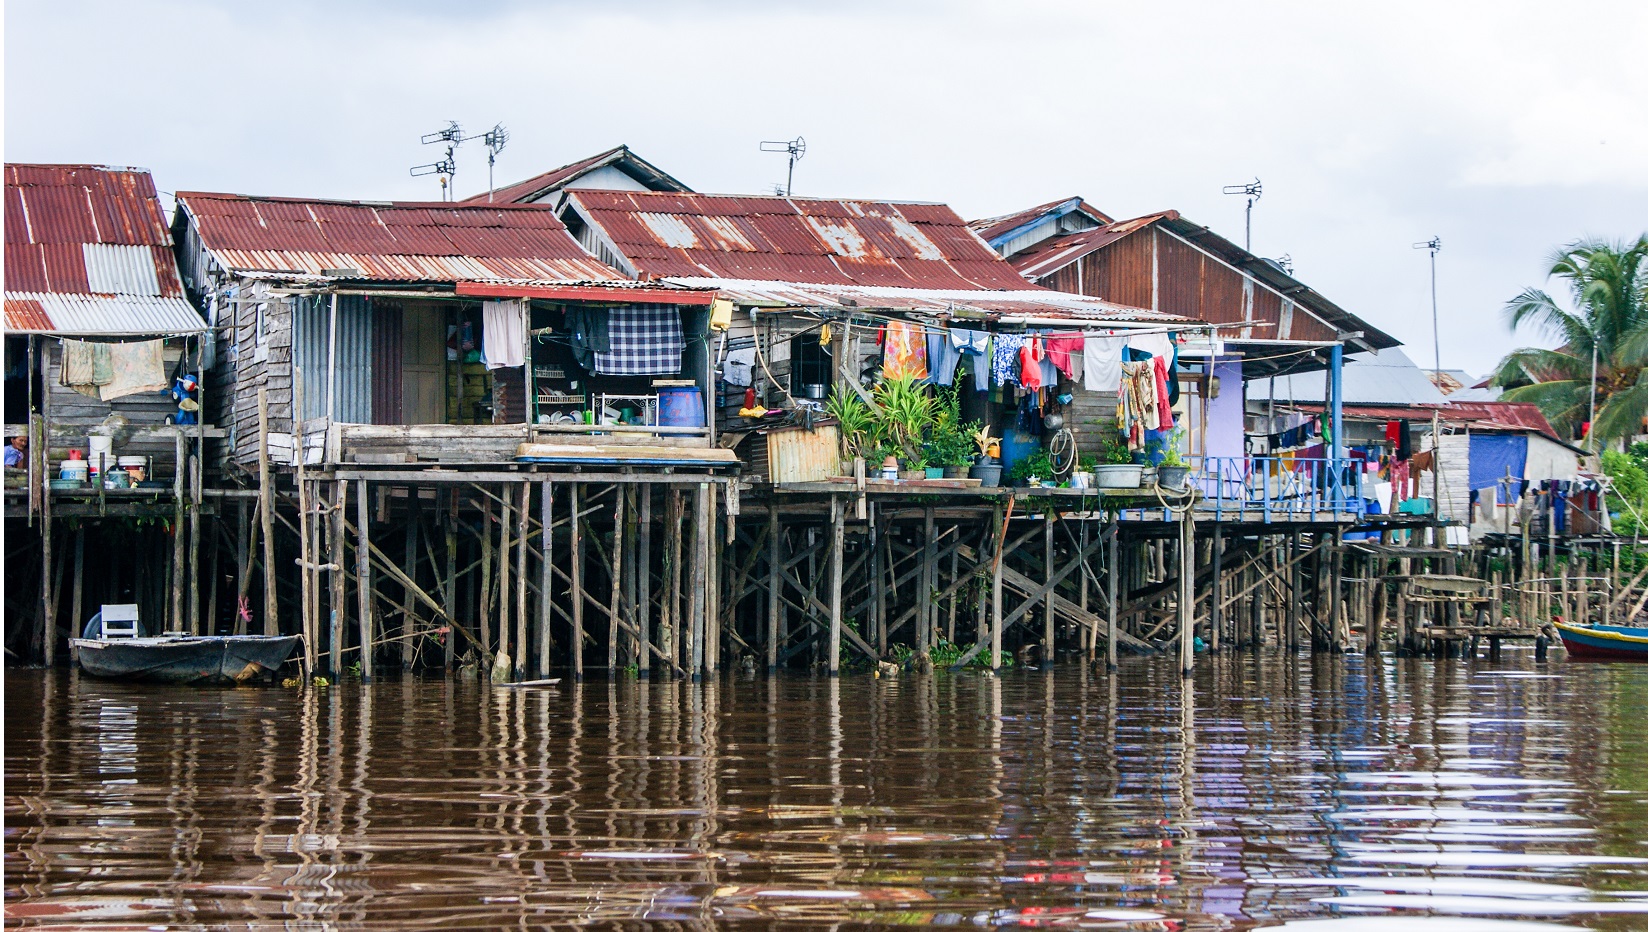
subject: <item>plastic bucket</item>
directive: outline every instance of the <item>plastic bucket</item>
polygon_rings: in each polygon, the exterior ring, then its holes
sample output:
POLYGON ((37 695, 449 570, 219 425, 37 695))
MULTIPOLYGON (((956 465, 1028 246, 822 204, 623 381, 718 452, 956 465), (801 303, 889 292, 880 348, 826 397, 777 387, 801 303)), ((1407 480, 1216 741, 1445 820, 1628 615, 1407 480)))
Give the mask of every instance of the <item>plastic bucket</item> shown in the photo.
POLYGON ((1041 442, 1037 436, 1021 429, 1014 428, 1005 431, 1000 444, 1000 459, 1004 472, 1010 472, 1014 463, 1031 455, 1041 448, 1041 442))
POLYGON ((88 460, 94 464, 99 462, 100 457, 107 457, 111 464, 115 461, 112 455, 112 437, 99 435, 89 435, 88 442, 89 453, 88 460))
POLYGON ((61 462, 60 473, 62 479, 80 482, 86 481, 88 477, 88 463, 83 460, 66 460, 61 462))
POLYGON ((701 389, 696 386, 663 387, 659 391, 659 425, 678 427, 706 427, 704 401, 701 389))

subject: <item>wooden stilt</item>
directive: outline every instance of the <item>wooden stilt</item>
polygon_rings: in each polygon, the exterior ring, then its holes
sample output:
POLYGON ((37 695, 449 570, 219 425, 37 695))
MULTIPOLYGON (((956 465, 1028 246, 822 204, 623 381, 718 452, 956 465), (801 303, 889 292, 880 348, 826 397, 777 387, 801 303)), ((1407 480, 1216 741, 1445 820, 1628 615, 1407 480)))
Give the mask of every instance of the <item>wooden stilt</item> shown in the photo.
POLYGON ((85 528, 77 528, 74 533, 73 556, 74 566, 72 582, 71 609, 69 619, 69 626, 72 636, 78 637, 84 624, 83 605, 83 587, 85 556, 85 528))
POLYGON ((706 674, 714 674, 720 669, 719 658, 721 642, 720 599, 722 536, 716 533, 719 490, 719 483, 710 483, 705 488, 707 499, 705 507, 705 519, 707 528, 704 557, 706 577, 705 584, 705 628, 704 649, 706 674))
POLYGON ((652 497, 652 484, 643 482, 637 490, 639 515, 636 558, 633 562, 636 590, 634 599, 635 621, 641 633, 641 643, 637 651, 638 674, 643 678, 650 677, 652 653, 652 497))
POLYGON ((1209 651, 1216 653, 1220 650, 1224 623, 1223 601, 1223 568, 1224 542, 1219 522, 1212 524, 1211 551, 1211 573, 1209 627, 1209 651))
POLYGON ((187 461, 185 433, 180 429, 174 429, 174 447, 175 451, 173 493, 171 597, 167 631, 188 631, 189 627, 186 619, 185 586, 186 561, 185 546, 187 535, 185 526, 187 461))
POLYGON ((607 668, 609 676, 616 676, 619 636, 618 624, 622 581, 624 542, 626 493, 623 486, 614 487, 615 504, 614 508, 613 541, 610 553, 609 571, 611 579, 608 621, 607 668))
MULTIPOLYGON (((408 577, 415 580, 417 576, 418 556, 418 544, 422 531, 422 511, 419 487, 414 486, 407 489, 407 518, 403 537, 404 549, 404 559, 401 567, 408 577)), ((413 608, 414 600, 409 589, 405 590, 403 598, 406 607, 401 613, 401 623, 399 627, 399 656, 400 667, 403 671, 412 667, 416 654, 416 645, 413 634, 417 629, 417 617, 413 608)))
MULTIPOLYGON (((355 574, 357 605, 357 637, 361 645, 361 674, 363 682, 369 682, 375 674, 373 642, 373 599, 374 587, 370 558, 372 549, 369 530, 370 508, 367 482, 362 478, 355 483, 355 527, 356 535, 355 574)), ((346 483, 339 481, 339 539, 337 576, 342 579, 344 563, 342 542, 346 483)))
POLYGON ((888 528, 882 527, 880 520, 882 508, 871 503, 868 508, 871 531, 870 544, 872 555, 874 596, 873 605, 876 628, 876 647, 879 657, 887 657, 889 627, 887 598, 890 587, 885 582, 891 570, 891 543, 888 528))
POLYGON ((534 673, 539 678, 547 677, 550 667, 552 642, 551 633, 551 589, 553 562, 553 483, 545 478, 540 485, 540 548, 541 566, 538 607, 538 658, 534 673))
POLYGON ((932 596, 937 587, 935 577, 937 557, 936 549, 934 508, 930 505, 923 509, 923 522, 922 561, 918 602, 920 607, 917 615, 919 623, 916 641, 916 649, 919 654, 926 655, 931 645, 933 631, 936 626, 936 608, 932 596))
POLYGON ((1179 551, 1179 593, 1177 602, 1181 674, 1188 679, 1194 673, 1194 582, 1195 572, 1194 521, 1191 510, 1187 509, 1181 521, 1181 531, 1179 551))
POLYGON ((681 640, 679 636, 681 581, 683 504, 681 491, 672 484, 667 491, 663 574, 664 596, 660 609, 659 634, 661 652, 679 666, 685 668, 680 652, 681 640))
POLYGON ((200 580, 200 553, 202 490, 201 464, 199 453, 192 453, 188 456, 189 498, 188 529, 189 535, 186 571, 188 578, 188 630, 191 634, 200 635, 202 625, 200 580))
POLYGON ((580 514, 581 483, 570 483, 569 492, 570 511, 569 515, 570 537, 569 547, 571 563, 570 582, 570 597, 572 605, 572 632, 570 649, 575 680, 582 680, 584 675, 583 652, 584 643, 583 614, 583 551, 582 522, 580 514))
POLYGON ((1343 652, 1348 644, 1348 639, 1342 628, 1346 623, 1342 603, 1343 579, 1343 530, 1336 526, 1333 532, 1333 540, 1329 563, 1329 628, 1332 650, 1337 653, 1343 652))
MULTIPOLYGON (((31 437, 31 442, 37 442, 39 468, 34 474, 42 487, 39 491, 41 545, 41 583, 40 644, 43 661, 48 669, 55 666, 57 633, 54 590, 52 574, 53 554, 53 542, 52 493, 44 477, 46 466, 46 433, 43 422, 35 437, 31 437)), ((174 584, 174 606, 176 592, 174 584)))
MULTIPOLYGON (((948 600, 945 640, 953 645, 956 638, 956 627, 958 603, 962 597, 961 592, 956 590, 948 600)), ((959 559, 959 550, 951 550, 948 580, 952 588, 958 581, 959 559)), ((955 531, 959 537, 960 528, 956 526, 955 531)))
POLYGON ((248 599, 250 591, 253 541, 248 505, 244 499, 236 500, 236 594, 233 626, 231 630, 234 635, 247 635, 247 620, 240 610, 243 602, 248 599))
POLYGON ((776 501, 769 501, 767 520, 768 535, 766 544, 767 554, 766 666, 769 673, 776 671, 778 664, 778 651, 780 639, 780 614, 783 610, 781 599, 781 557, 780 526, 776 501))
POLYGON ((519 483, 518 494, 515 560, 517 586, 513 595, 515 603, 515 651, 513 668, 516 679, 521 679, 526 667, 528 646, 527 597, 528 584, 526 575, 527 557, 529 546, 531 484, 524 480, 519 483))
POLYGON ((691 584, 688 593, 688 668, 695 681, 701 678, 704 671, 704 654, 705 616, 707 607, 708 567, 710 544, 708 483, 699 483, 694 501, 694 509, 691 584))
POLYGON ((1286 611, 1286 620, 1287 632, 1278 638, 1280 644, 1291 650, 1295 650, 1299 647, 1298 635, 1301 619, 1303 596, 1303 566, 1301 537, 1298 531, 1294 531, 1289 534, 1290 547, 1288 555, 1290 579, 1289 596, 1286 611))
POLYGON ((491 632, 494 606, 493 597, 492 572, 494 539, 493 520, 493 504, 490 498, 483 497, 481 501, 482 513, 480 574, 479 625, 479 648, 481 656, 476 659, 483 669, 491 670, 492 662, 492 641, 491 632))
MULTIPOLYGON (((445 561, 444 574, 443 609, 449 620, 457 617, 458 611, 456 568, 458 544, 457 533, 459 493, 456 488, 445 492, 446 509, 444 517, 444 557, 445 561)), ((449 630, 443 639, 443 666, 449 673, 455 663, 456 632, 449 630)), ((549 536, 546 529, 546 541, 549 536)))
POLYGON ((1107 617, 1107 670, 1114 671, 1118 669, 1118 621, 1120 569, 1119 558, 1119 522, 1112 519, 1106 531, 1108 538, 1106 575, 1107 617))
POLYGON ((498 577, 497 600, 498 645, 496 654, 491 663, 494 681, 509 681, 513 679, 511 638, 513 602, 511 584, 511 566, 514 554, 512 537, 513 509, 511 489, 506 485, 500 486, 498 533, 499 544, 497 552, 498 577))
MULTIPOLYGON (((1050 670, 1055 661, 1056 633, 1056 624, 1054 610, 1055 591, 1050 587, 1043 597, 1042 616, 1043 624, 1041 662, 1044 670, 1050 670)), ((1054 518, 1051 510, 1043 516, 1043 553, 1044 585, 1051 583, 1054 573, 1054 518)))
MULTIPOLYGON (((335 480, 329 519, 329 567, 330 597, 329 601, 330 639, 332 646, 332 667, 335 672, 341 669, 340 652, 345 639, 347 566, 345 522, 349 483, 345 480, 335 480)), ((363 683, 367 676, 368 658, 372 652, 371 638, 369 633, 360 643, 361 655, 360 659, 363 683)))
POLYGON ((831 536, 829 574, 829 616, 828 673, 833 677, 839 675, 842 622, 842 581, 844 557, 845 508, 840 496, 831 494, 830 503, 831 536))
MULTIPOLYGON (((269 421, 267 389, 259 388, 257 393, 258 413, 258 453, 259 513, 263 554, 263 579, 264 601, 262 624, 262 634, 271 636, 279 634, 274 533, 274 494, 268 445, 269 421)), ((315 648, 312 639, 305 638, 305 670, 312 673, 315 659, 315 648)))

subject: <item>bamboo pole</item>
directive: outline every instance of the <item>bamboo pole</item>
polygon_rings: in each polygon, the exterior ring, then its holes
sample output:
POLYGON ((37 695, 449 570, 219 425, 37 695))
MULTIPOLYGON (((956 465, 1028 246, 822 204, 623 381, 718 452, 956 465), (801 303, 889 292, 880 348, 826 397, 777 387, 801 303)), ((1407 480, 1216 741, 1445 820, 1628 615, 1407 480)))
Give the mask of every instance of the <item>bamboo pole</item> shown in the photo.
POLYGON ((619 634, 618 623, 622 584, 626 498, 623 487, 617 487, 615 491, 613 542, 609 556, 609 566, 611 581, 607 653, 607 668, 609 676, 616 676, 619 634))
POLYGON ((840 496, 832 494, 830 501, 831 536, 829 578, 829 621, 828 670, 831 677, 839 676, 842 623, 841 613, 842 601, 842 577, 844 558, 845 508, 840 496))
POLYGON ((540 540, 541 569, 538 608, 538 660, 535 673, 538 677, 546 677, 550 668, 551 636, 551 588, 553 561, 553 483, 546 479, 541 482, 540 497, 540 525, 542 529, 540 540))
MULTIPOLYGON (((367 481, 356 480, 355 522, 356 540, 355 568, 357 607, 357 631, 361 649, 361 673, 363 682, 369 682, 374 675, 374 653, 372 646, 374 626, 372 621, 374 585, 370 560, 372 549, 369 530, 370 510, 367 481)), ((336 562, 339 568, 334 571, 340 581, 343 577, 344 555, 343 550, 345 505, 347 496, 347 482, 340 480, 338 502, 339 544, 336 562)), ((343 602, 341 581, 338 587, 340 595, 339 604, 343 602)), ((409 617, 409 611, 403 609, 403 617, 409 617)), ((409 622, 405 633, 411 634, 409 622)), ((406 602, 412 602, 409 594, 406 602)))

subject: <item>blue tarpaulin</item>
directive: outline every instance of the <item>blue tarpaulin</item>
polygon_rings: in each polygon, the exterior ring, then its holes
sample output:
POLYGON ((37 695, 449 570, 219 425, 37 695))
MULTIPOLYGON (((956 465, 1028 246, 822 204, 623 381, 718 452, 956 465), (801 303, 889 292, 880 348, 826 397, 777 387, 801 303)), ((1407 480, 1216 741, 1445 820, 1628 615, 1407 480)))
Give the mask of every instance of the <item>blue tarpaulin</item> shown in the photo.
POLYGON ((1496 489, 1496 500, 1501 504, 1509 504, 1519 499, 1520 484, 1508 490, 1499 482, 1508 474, 1515 479, 1524 479, 1528 453, 1528 441, 1527 436, 1473 433, 1470 438, 1469 455, 1469 478, 1471 491, 1492 488, 1496 489))

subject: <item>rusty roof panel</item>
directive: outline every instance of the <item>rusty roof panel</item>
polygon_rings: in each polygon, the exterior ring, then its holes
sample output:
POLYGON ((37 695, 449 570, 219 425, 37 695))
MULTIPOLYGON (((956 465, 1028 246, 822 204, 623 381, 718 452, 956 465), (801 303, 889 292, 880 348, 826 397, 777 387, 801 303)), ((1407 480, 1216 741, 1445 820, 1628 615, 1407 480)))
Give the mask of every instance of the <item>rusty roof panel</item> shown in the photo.
POLYGON ((5 328, 7 332, 47 332, 56 330, 41 301, 37 299, 13 298, 7 296, 4 300, 5 328))
POLYGON ((202 242, 226 268, 241 272, 296 273, 313 277, 391 281, 461 281, 578 282, 620 279, 619 273, 590 256, 574 241, 551 211, 540 207, 495 204, 451 203, 385 203, 248 197, 242 195, 180 192, 177 199, 198 229, 202 242))
POLYGON ((94 336, 140 336, 185 334, 202 332, 207 328, 199 313, 182 297, 151 295, 102 295, 16 292, 7 291, 4 298, 6 331, 94 336))
POLYGON ((574 189, 567 194, 574 210, 602 233, 644 276, 683 276, 851 286, 945 289, 1024 289, 1023 279, 969 230, 960 218, 945 205, 869 201, 592 190, 574 189))

